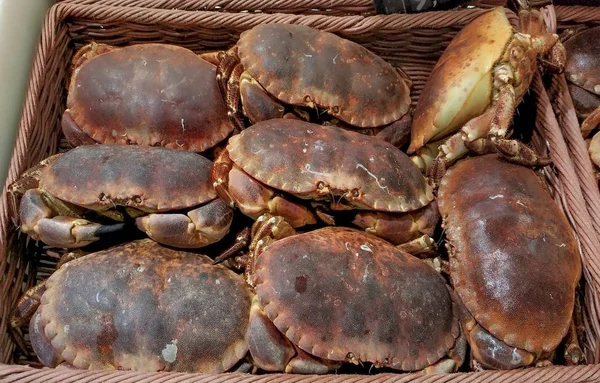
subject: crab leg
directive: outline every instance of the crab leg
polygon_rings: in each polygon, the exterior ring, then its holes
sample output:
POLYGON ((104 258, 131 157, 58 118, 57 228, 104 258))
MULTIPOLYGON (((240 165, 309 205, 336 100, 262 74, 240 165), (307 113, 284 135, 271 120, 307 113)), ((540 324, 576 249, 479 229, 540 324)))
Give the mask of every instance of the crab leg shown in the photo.
POLYGON ((232 73, 234 69, 239 63, 239 58, 237 54, 237 50, 235 47, 225 52, 224 51, 220 58, 220 61, 217 67, 217 82, 222 95, 226 98, 227 90, 227 84, 232 73))
POLYGON ((420 237, 407 242, 396 247, 407 252, 413 255, 419 255, 426 256, 435 253, 436 248, 436 244, 435 240, 428 235, 425 234, 420 237))
MULTIPOLYGON (((501 137, 505 137, 506 136, 513 116, 516 108, 516 101, 514 89, 511 84, 504 84, 499 88, 498 98, 494 108, 493 109, 493 114, 489 131, 490 135, 501 137)), ((505 80, 503 75, 500 74, 496 76, 499 77, 505 80)))
POLYGON ((275 326, 260 307, 258 300, 255 295, 252 302, 250 317, 250 322, 248 328, 248 344, 250 353, 256 366, 266 371, 282 371, 287 373, 304 374, 324 374, 334 368, 339 367, 342 363, 337 363, 333 364, 325 363, 307 354, 292 344, 275 326))
POLYGON ((10 333, 15 343, 26 356, 28 353, 21 327, 27 323, 33 316, 40 304, 41 297, 46 289, 45 282, 41 282, 41 283, 26 291, 24 295, 19 300, 11 316, 10 323, 10 333))
POLYGON ((273 99, 259 83, 246 73, 242 73, 239 79, 239 89, 236 90, 236 100, 232 100, 232 105, 237 105, 241 100, 243 115, 253 124, 262 121, 277 118, 283 118, 285 111, 285 107, 273 99))
POLYGON ((584 138, 588 136, 591 131, 596 128, 596 126, 600 124, 600 107, 598 107, 588 115, 586 119, 582 122, 581 127, 581 131, 582 135, 584 138))
POLYGON ((145 216, 139 217, 136 220, 137 227, 155 241, 163 244, 183 248, 196 248, 203 247, 221 240, 229 231, 233 217, 233 211, 222 199, 218 198, 208 203, 185 214, 166 214, 156 213, 145 216))
POLYGON ((75 248, 82 247, 99 240, 101 236, 109 235, 122 230, 125 224, 121 223, 112 225, 103 225, 91 222, 87 220, 65 216, 56 216, 53 210, 48 207, 42 198, 40 191, 36 189, 29 189, 23 195, 19 209, 19 213, 21 224, 21 230, 35 240, 39 240, 51 246, 69 248, 75 248))
POLYGON ((223 262, 227 260, 248 246, 251 238, 249 229, 250 228, 246 227, 240 231, 236 237, 234 244, 225 250, 215 258, 213 264, 218 264, 223 262))
POLYGON ((243 121, 243 114, 240 109, 240 78, 243 71, 242 65, 238 64, 233 69, 227 82, 226 93, 226 103, 229 110, 227 115, 236 128, 235 134, 241 132, 245 127, 243 121))
POLYGON ((251 178, 244 172, 233 164, 227 150, 223 150, 214 162, 211 178, 215 189, 218 195, 232 207, 237 206, 242 213, 254 219, 266 213, 282 216, 294 227, 298 227, 317 222, 314 214, 303 205, 289 201, 275 194, 273 190, 264 186, 251 178))
POLYGON ((385 239, 395 245, 413 255, 426 253, 430 253, 435 250, 435 241, 431 238, 438 223, 440 218, 435 201, 423 208, 411 213, 388 213, 372 211, 362 211, 357 213, 352 223, 362 228, 367 232, 385 239))
POLYGON ((571 322, 569 330, 566 337, 567 342, 564 353, 565 359, 567 365, 576 365, 583 361, 584 357, 584 354, 579 344, 575 322, 575 313, 573 314, 574 319, 571 322))
POLYGON ((77 125, 73 119, 71 113, 68 108, 62 115, 61 124, 62 131, 65 137, 70 144, 74 147, 84 145, 91 145, 98 143, 94 140, 77 125))
POLYGON ((223 51, 209 51, 211 52, 207 52, 199 54, 198 56, 202 59, 218 67, 222 60, 224 56, 225 52, 223 51))

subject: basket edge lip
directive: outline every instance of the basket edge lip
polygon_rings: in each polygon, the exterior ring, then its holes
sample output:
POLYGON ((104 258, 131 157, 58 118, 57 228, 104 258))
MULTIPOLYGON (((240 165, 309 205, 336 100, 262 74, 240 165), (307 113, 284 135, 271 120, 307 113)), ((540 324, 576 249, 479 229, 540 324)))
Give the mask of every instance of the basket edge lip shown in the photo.
POLYGON ((128 377, 127 381, 134 382, 133 377, 139 377, 145 381, 154 377, 163 377, 168 374, 172 377, 182 377, 185 382, 203 381, 207 378, 218 377, 222 383, 241 381, 247 383, 277 380, 309 383, 318 380, 328 381, 334 377, 349 378, 343 381, 348 382, 363 382, 370 377, 374 380, 392 382, 397 379, 405 382, 413 380, 426 381, 432 383, 446 381, 448 377, 452 377, 452 381, 459 381, 464 379, 475 380, 479 382, 496 381, 498 377, 510 375, 522 382, 534 382, 542 376, 546 376, 554 382, 561 382, 561 378, 570 377, 569 382, 590 382, 590 378, 600 379, 600 364, 591 364, 571 366, 560 366, 556 365, 541 367, 522 368, 510 370, 491 370, 435 374, 429 375, 420 372, 402 373, 383 373, 375 375, 364 375, 346 374, 332 375, 328 374, 320 375, 306 375, 279 373, 271 373, 264 375, 257 375, 233 372, 217 374, 212 374, 177 372, 147 372, 108 370, 61 369, 44 367, 37 368, 26 365, 13 365, 0 363, 0 381, 5 377, 15 374, 26 374, 31 373, 38 377, 49 375, 64 375, 69 378, 98 376, 93 380, 85 380, 92 383, 101 381, 108 376, 119 376, 128 377), (577 371, 578 376, 573 380, 572 371, 577 371))
MULTIPOLYGON (((312 19, 355 20, 359 19, 374 20, 382 18, 394 21, 395 19, 402 20, 421 19, 427 16, 438 15, 476 15, 490 11, 494 8, 483 8, 479 7, 465 8, 454 10, 433 10, 424 12, 408 14, 397 13, 393 14, 380 14, 366 15, 356 14, 340 15, 292 13, 275 12, 271 13, 229 12, 223 12, 207 10, 191 10, 152 8, 128 5, 124 6, 120 6, 100 4, 87 5, 77 3, 76 0, 70 0, 74 2, 69 1, 56 3, 53 7, 70 9, 68 10, 75 13, 64 16, 73 16, 80 17, 80 13, 88 9, 90 13, 101 9, 119 11, 143 12, 147 14, 154 14, 169 15, 173 14, 186 15, 212 15, 218 18, 236 18, 243 19, 260 18, 293 17, 296 22, 307 22, 312 19)), ((514 18, 518 19, 518 12, 505 5, 504 9, 509 19, 514 18)), ((440 28, 446 25, 432 24, 431 28, 440 28)))

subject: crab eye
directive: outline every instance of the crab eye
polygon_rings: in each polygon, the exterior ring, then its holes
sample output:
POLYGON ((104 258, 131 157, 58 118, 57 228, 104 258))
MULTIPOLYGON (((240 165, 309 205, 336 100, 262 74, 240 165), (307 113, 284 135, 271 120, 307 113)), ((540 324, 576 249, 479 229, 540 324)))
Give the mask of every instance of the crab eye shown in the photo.
POLYGON ((352 352, 350 352, 346 355, 346 359, 348 360, 352 360, 356 357, 355 356, 352 352))
POLYGON ((310 96, 308 95, 307 94, 304 98, 304 100, 306 103, 310 103, 312 100, 310 96))
POLYGON ((100 201, 104 201, 106 198, 106 197, 105 193, 100 193, 98 197, 98 198, 100 201))
POLYGON ((340 110, 339 107, 340 106, 335 106, 332 108, 332 112, 335 114, 338 114, 340 110))
POLYGON ((136 204, 140 204, 142 201, 142 200, 139 196, 135 196, 133 199, 133 200, 136 204))
POLYGON ((357 189, 353 189, 351 192, 351 193, 354 198, 358 198, 360 194, 359 190, 357 189))
POLYGON ((320 181, 317 183, 317 187, 319 190, 323 190, 325 187, 325 186, 324 182, 320 181))

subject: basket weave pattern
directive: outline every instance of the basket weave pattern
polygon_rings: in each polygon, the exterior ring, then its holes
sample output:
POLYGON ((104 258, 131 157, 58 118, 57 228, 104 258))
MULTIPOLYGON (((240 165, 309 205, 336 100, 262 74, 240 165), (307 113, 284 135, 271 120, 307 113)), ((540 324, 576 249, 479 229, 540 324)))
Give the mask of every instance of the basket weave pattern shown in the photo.
MULTIPOLYGON (((567 84, 565 75, 557 75, 552 77, 548 90, 560 126, 563 132, 581 187, 582 194, 592 222, 593 233, 588 234, 600 239, 600 194, 594 174, 594 169, 585 144, 581 136, 579 124, 567 84)), ((570 28, 600 26, 600 8, 596 7, 574 6, 557 6, 551 9, 552 15, 548 18, 549 30, 559 34, 570 28)), ((597 284, 600 280, 600 267, 587 267, 586 279, 592 284, 597 284)), ((600 334, 600 328, 597 323, 590 323, 593 334, 588 331, 588 335, 594 338, 597 344, 600 334)), ((585 308, 593 315, 598 315, 600 307, 590 305, 585 308)), ((589 291, 585 294, 595 294, 594 299, 589 300, 597 303, 599 298, 597 291, 589 291)), ((597 348, 594 358, 597 363, 600 357, 597 348)))
MULTIPOLYGON (((470 21, 486 10, 480 9, 420 14, 364 17, 356 15, 340 17, 319 14, 315 15, 213 12, 142 8, 134 5, 154 3, 150 1, 120 1, 124 6, 86 5, 86 0, 78 2, 63 1, 51 8, 46 17, 39 46, 33 65, 28 91, 13 155, 0 204, 0 363, 14 363, 14 348, 7 331, 9 314, 21 293, 50 271, 34 253, 23 247, 24 238, 17 239, 17 230, 11 219, 6 189, 23 171, 58 150, 60 138, 60 115, 64 111, 71 56, 81 45, 93 40, 112 45, 158 42, 180 45, 197 52, 226 48, 234 44, 242 31, 266 22, 297 23, 332 32, 359 43, 396 65, 401 66, 413 81, 412 102, 416 102, 431 70, 439 57, 456 33, 470 21)), ((537 108, 533 145, 538 151, 550 155, 555 164, 545 170, 548 183, 558 204, 563 208, 577 235, 584 265, 585 287, 584 320, 587 336, 583 345, 590 362, 597 362, 597 338, 600 331, 597 291, 600 286, 600 261, 596 258, 600 251, 600 232, 596 231, 574 170, 575 165, 569 156, 569 148, 556 119, 541 78, 538 74, 531 85, 537 108)), ((527 381, 562 381, 567 377, 574 382, 600 378, 600 369, 595 366, 532 368, 515 371, 495 371, 465 374, 452 374, 424 377, 417 374, 383 374, 375 376, 298 376, 278 374, 259 376, 228 374, 216 376, 167 373, 158 374, 100 371, 81 371, 66 369, 35 369, 23 366, 1 365, 0 381, 83 381, 87 382, 112 381, 148 382, 161 381, 175 382, 188 381, 312 381, 423 381, 438 382, 475 380, 497 381, 515 377, 527 381)), ((517 16, 508 11, 509 19, 514 26, 518 24, 517 16)), ((161 0, 161 4, 180 5, 184 2, 161 0)))
MULTIPOLYGON (((373 0, 346 0, 342 1, 322 0, 281 0, 277 1, 269 0, 63 0, 67 2, 92 5, 122 6, 130 6, 159 9, 174 9, 188 11, 246 12, 253 13, 271 13, 304 14, 308 15, 321 14, 336 16, 358 15, 367 16, 375 15, 376 11, 373 0)), ((481 8, 487 8, 506 5, 509 0, 473 0, 468 3, 481 8)))

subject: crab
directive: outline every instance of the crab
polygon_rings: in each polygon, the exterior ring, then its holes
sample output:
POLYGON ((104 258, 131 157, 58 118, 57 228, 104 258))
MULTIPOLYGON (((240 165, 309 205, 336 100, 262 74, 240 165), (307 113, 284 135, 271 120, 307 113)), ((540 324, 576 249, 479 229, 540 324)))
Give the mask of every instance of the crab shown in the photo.
POLYGON ((131 144, 166 147, 203 153, 221 142, 236 129, 228 117, 226 105, 221 95, 216 79, 216 66, 186 48, 165 44, 139 44, 121 48, 93 42, 80 49, 73 59, 73 71, 68 92, 67 107, 62 117, 62 129, 68 141, 74 146, 85 144, 107 143, 131 144))
MULTIPOLYGON (((570 91, 578 118, 581 122, 581 132, 583 137, 587 138, 600 122, 600 66, 598 62, 600 58, 600 27, 594 27, 579 32, 568 29, 562 37, 568 57, 565 67, 565 75, 569 82, 568 86, 570 91)), ((600 167, 600 135, 595 133, 589 143, 590 156, 595 165, 600 167)))
POLYGON ((246 273, 247 281, 256 293, 251 309, 253 313, 249 327, 264 329, 265 337, 249 337, 249 348, 255 365, 264 370, 314 374, 322 374, 348 363, 356 364, 369 363, 374 366, 404 371, 422 371, 426 373, 454 372, 462 365, 466 350, 466 341, 461 333, 453 295, 442 276, 421 260, 372 235, 356 229, 340 227, 325 227, 298 235, 282 217, 264 215, 257 221, 253 230, 253 243, 246 273))
POLYGON ((248 350, 247 333, 252 296, 242 276, 221 265, 213 265, 212 259, 207 256, 164 247, 149 239, 141 239, 87 255, 64 264, 46 280, 29 291, 21 298, 11 319, 12 333, 20 346, 25 348, 21 327, 29 322, 29 334, 34 351, 43 365, 50 367, 64 365, 82 369, 116 369, 148 372, 163 371, 218 373, 243 365, 248 350))
POLYGON ((436 245, 431 237, 439 221, 439 217, 431 186, 407 155, 393 145, 377 138, 333 126, 323 126, 299 120, 287 119, 273 119, 257 123, 229 139, 228 143, 214 163, 212 173, 213 184, 218 195, 232 207, 255 220, 266 213, 283 217, 295 228, 322 223, 334 225, 337 213, 351 215, 339 222, 350 222, 393 243, 411 249, 411 253, 427 253, 436 245))
POLYGON ((489 152, 500 152, 507 158, 518 163, 543 166, 550 163, 550 159, 539 156, 530 148, 520 141, 507 139, 511 122, 516 108, 529 88, 539 60, 551 71, 560 72, 564 64, 564 47, 559 43, 557 35, 543 32, 543 21, 538 11, 524 11, 520 12, 521 24, 529 33, 515 32, 509 22, 503 7, 497 7, 475 18, 458 33, 445 50, 431 73, 415 107, 411 130, 411 140, 407 152, 415 163, 437 183, 447 167, 470 152, 481 154, 489 152))
POLYGON ((97 241, 102 237, 120 230, 131 220, 135 220, 137 227, 158 242, 177 247, 201 247, 217 242, 229 232, 234 212, 216 193, 210 181, 212 162, 199 154, 176 149, 118 144, 82 145, 69 151, 51 156, 25 173, 10 187, 15 213, 19 215, 20 230, 35 240, 40 240, 48 245, 65 248, 79 248, 97 241))
POLYGON ((400 146, 407 140, 410 129, 409 117, 411 82, 407 75, 361 45, 328 32, 301 25, 273 23, 258 25, 242 33, 236 45, 227 51, 215 53, 213 62, 218 64, 218 79, 233 120, 241 130, 245 127, 244 116, 251 124, 273 118, 280 118, 292 113, 314 122, 326 122, 361 131, 366 134, 377 135, 400 146))
POLYGON ((583 355, 575 336, 573 321, 576 290, 582 273, 577 243, 567 219, 552 199, 533 169, 509 162, 497 153, 463 159, 450 168, 441 180, 438 197, 439 209, 442 216, 450 262, 450 277, 462 311, 462 329, 470 344, 474 358, 473 367, 497 369, 512 369, 534 364, 547 365, 553 352, 565 337, 570 341, 565 358, 570 365, 581 362, 583 355))

